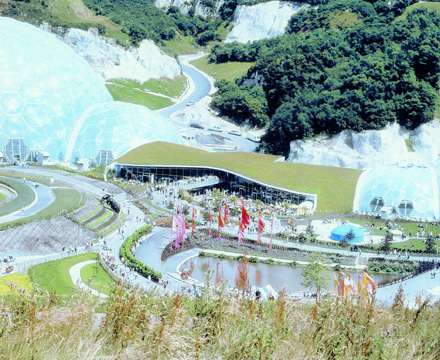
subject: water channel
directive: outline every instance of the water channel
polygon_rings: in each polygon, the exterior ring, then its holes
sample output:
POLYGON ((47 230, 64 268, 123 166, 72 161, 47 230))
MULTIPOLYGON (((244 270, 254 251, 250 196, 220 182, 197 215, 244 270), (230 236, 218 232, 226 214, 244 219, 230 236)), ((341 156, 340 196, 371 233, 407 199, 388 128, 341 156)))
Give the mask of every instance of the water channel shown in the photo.
MULTIPOLYGON (((263 287, 270 284, 277 292, 285 286, 287 291, 291 293, 306 290, 300 283, 304 280, 301 274, 302 268, 298 267, 294 268, 289 266, 277 265, 269 265, 262 263, 249 263, 249 271, 248 275, 251 286, 263 287)), ((235 280, 237 273, 239 262, 235 260, 226 260, 209 257, 195 257, 188 260, 180 266, 180 270, 189 269, 193 269, 191 277, 201 282, 206 282, 207 278, 207 272, 209 269, 213 270, 212 281, 216 282, 225 281, 231 286, 235 286, 235 280)), ((396 275, 377 273, 368 273, 378 284, 383 281, 393 280, 401 277, 401 275, 396 275)), ((333 273, 337 273, 333 271, 329 271, 331 276, 329 286, 333 290, 333 273)), ((357 286, 357 273, 351 273, 352 278, 357 286)))

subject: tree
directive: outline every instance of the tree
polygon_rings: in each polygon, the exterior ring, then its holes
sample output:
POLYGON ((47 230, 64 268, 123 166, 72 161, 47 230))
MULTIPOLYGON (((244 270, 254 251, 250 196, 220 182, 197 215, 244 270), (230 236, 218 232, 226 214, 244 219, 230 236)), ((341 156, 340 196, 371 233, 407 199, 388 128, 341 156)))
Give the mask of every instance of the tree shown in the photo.
POLYGON ((300 284, 306 288, 315 288, 317 292, 316 301, 320 299, 321 290, 329 289, 330 279, 330 275, 324 264, 325 264, 325 257, 315 252, 309 259, 309 263, 303 269, 301 273, 304 279, 300 284))
POLYGON ((426 252, 430 254, 434 253, 435 252, 434 247, 435 242, 431 236, 428 236, 425 243, 426 245, 426 252))
POLYGON ((388 232, 382 242, 382 245, 381 250, 387 253, 388 252, 391 250, 391 243, 393 240, 393 234, 390 232, 388 232))

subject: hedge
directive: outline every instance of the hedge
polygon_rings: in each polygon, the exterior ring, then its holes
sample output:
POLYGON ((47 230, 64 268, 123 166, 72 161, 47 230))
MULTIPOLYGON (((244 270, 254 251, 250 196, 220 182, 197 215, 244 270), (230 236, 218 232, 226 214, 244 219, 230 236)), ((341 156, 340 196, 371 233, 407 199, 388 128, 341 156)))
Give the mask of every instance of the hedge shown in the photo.
POLYGON ((126 265, 129 266, 134 267, 141 276, 147 277, 151 276, 151 279, 157 282, 162 276, 161 272, 156 271, 142 262, 131 254, 130 250, 142 236, 146 235, 152 231, 152 225, 147 225, 139 229, 125 240, 120 249, 120 257, 124 259, 126 265))

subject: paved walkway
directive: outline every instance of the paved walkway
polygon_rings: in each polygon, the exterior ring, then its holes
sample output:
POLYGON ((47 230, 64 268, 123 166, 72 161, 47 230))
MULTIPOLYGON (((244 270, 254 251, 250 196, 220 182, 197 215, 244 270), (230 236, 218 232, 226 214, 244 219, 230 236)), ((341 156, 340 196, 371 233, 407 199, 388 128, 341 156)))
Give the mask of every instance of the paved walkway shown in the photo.
POLYGON ((94 263, 98 263, 98 261, 94 260, 89 260, 77 264, 71 267, 69 271, 69 273, 71 277, 73 283, 79 287, 92 293, 93 295, 98 296, 102 298, 106 298, 109 296, 96 290, 90 287, 83 282, 81 276, 81 269, 85 266, 94 263))
MULTIPOLYGON (((189 257, 197 255, 201 249, 194 249, 177 254, 162 264, 160 257, 163 249, 170 242, 170 228, 153 228, 153 234, 138 248, 136 256, 155 269, 163 272, 165 278, 169 283, 166 290, 172 292, 188 286, 189 285, 181 280, 176 272, 177 267, 189 257)), ((118 269, 122 269, 133 282, 146 289, 154 288, 163 294, 165 288, 131 272, 119 261, 119 250, 125 238, 131 235, 138 229, 145 224, 139 221, 132 221, 137 217, 143 220, 144 214, 136 206, 125 200, 132 200, 126 193, 118 195, 118 200, 122 204, 124 212, 130 214, 122 228, 124 232, 124 239, 122 234, 114 233, 106 237, 107 245, 111 247, 118 269)), ((414 307, 416 296, 422 291, 427 295, 427 290, 440 286, 440 277, 431 280, 429 272, 401 283, 403 284, 408 304, 414 307)), ((63 254, 51 254, 51 255, 20 258, 14 264, 16 271, 24 271, 30 266, 43 262, 61 258, 63 254)), ((287 242, 279 239, 274 239, 273 243, 285 246, 296 247, 304 250, 319 251, 330 253, 342 253, 346 255, 360 255, 343 249, 331 249, 305 244, 287 242)), ((385 303, 389 303, 396 292, 399 284, 378 289, 377 298, 385 303)), ((89 184, 84 185, 79 180, 75 180, 76 185, 81 186, 88 191, 98 195, 102 195, 102 189, 89 184)), ((68 177, 52 173, 49 175, 69 182, 68 177)), ((362 259, 378 255, 371 253, 361 253, 362 259)), ((433 258, 412 256, 411 259, 422 260, 428 260, 433 258)), ((74 276, 77 281, 80 267, 73 269, 74 276)), ((226 228, 225 231, 236 234, 236 229, 230 229, 226 228)), ((256 239, 256 235, 246 234, 247 238, 256 239)), ((160 203, 159 197, 156 193, 154 203, 160 203)), ((269 238, 263 237, 262 241, 269 242, 269 238)), ((85 249, 78 249, 78 253, 85 252, 85 249)), ((41 169, 38 173, 45 173, 41 169)), ((105 182, 101 186, 105 188, 105 182)))

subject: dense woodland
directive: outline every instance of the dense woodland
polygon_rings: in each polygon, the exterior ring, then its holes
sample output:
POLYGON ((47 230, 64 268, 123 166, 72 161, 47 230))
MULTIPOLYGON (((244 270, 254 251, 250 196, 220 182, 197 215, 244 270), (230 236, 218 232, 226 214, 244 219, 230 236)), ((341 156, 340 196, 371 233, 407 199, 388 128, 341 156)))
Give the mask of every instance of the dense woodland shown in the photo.
POLYGON ((324 5, 295 14, 290 21, 287 32, 284 36, 251 44, 228 44, 213 46, 211 62, 240 61, 256 61, 255 65, 248 71, 248 78, 257 73, 264 79, 260 88, 243 86, 245 78, 234 84, 223 81, 218 83, 219 91, 212 104, 224 115, 229 116, 239 123, 245 121, 255 126, 268 125, 268 132, 263 138, 262 147, 272 153, 287 154, 291 140, 310 138, 321 133, 334 134, 347 129, 357 130, 382 129, 387 123, 396 121, 410 129, 433 119, 439 102, 438 93, 440 54, 440 15, 425 9, 416 9, 408 14, 406 19, 397 19, 413 1, 400 1, 391 6, 385 1, 336 0, 324 5), (341 18, 349 19, 348 25, 341 18))

